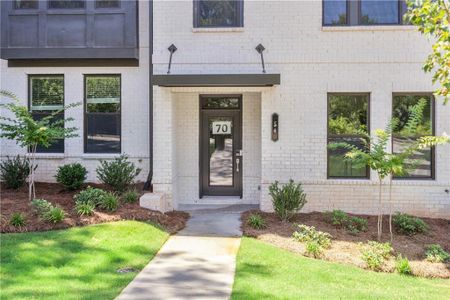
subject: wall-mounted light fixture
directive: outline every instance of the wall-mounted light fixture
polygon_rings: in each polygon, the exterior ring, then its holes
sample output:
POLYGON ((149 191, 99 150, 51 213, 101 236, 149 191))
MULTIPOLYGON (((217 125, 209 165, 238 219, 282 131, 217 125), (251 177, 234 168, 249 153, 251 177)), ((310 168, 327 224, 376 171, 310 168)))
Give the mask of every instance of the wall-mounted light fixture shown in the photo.
POLYGON ((172 58, 173 53, 177 51, 177 47, 173 44, 172 44, 168 47, 169 53, 170 51, 170 56, 169 61, 167 74, 171 74, 170 73, 172 58))
POLYGON ((264 52, 265 48, 262 44, 258 44, 255 49, 256 49, 256 51, 260 54, 261 58, 262 68, 262 73, 266 73, 264 59, 263 54, 263 50, 264 52))
POLYGON ((273 113, 272 115, 271 130, 271 138, 273 142, 278 141, 279 135, 279 116, 277 113, 273 113))

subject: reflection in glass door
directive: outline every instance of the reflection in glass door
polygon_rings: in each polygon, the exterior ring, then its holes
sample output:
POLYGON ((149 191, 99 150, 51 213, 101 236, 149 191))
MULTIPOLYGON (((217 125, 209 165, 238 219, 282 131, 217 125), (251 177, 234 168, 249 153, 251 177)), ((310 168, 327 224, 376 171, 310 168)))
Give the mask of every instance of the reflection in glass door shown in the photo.
POLYGON ((233 186, 233 147, 232 118, 226 117, 214 117, 209 119, 209 186, 233 186))

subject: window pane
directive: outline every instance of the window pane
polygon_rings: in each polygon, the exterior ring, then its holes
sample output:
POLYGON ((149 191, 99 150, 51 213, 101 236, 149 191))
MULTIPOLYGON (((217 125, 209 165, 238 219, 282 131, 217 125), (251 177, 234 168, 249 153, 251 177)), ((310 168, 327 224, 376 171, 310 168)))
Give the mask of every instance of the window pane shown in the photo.
POLYGON ((94 75, 90 76, 86 76, 85 82, 86 86, 86 125, 87 127, 85 132, 86 136, 86 152, 91 153, 120 153, 121 133, 121 121, 120 108, 121 96, 120 85, 121 87, 120 75, 113 75, 103 76, 94 75))
POLYGON ((95 5, 96 8, 116 8, 120 7, 120 3, 119 0, 96 0, 95 5))
POLYGON ((346 25, 347 23, 347 0, 324 0, 324 16, 323 14, 324 20, 324 24, 327 25, 346 25))
POLYGON ((31 111, 43 111, 58 110, 63 108, 64 102, 64 80, 63 76, 31 76, 30 79, 31 101, 31 111))
MULTIPOLYGON (((363 137, 362 132, 367 132, 369 123, 368 116, 369 99, 368 95, 329 95, 328 100, 328 144, 343 142, 354 145, 363 149, 363 137)), ((340 148, 338 149, 328 149, 328 176, 333 177, 366 178, 368 173, 367 167, 359 165, 344 158, 348 150, 340 148)))
POLYGON ((14 6, 15 9, 37 9, 38 7, 38 1, 36 0, 16 0, 14 6))
POLYGON ((241 26, 240 21, 239 5, 243 3, 240 1, 211 1, 197 1, 197 25, 200 27, 234 27, 241 26))
POLYGON ((239 98, 226 98, 216 97, 212 97, 210 98, 206 98, 204 104, 202 108, 205 109, 239 109, 239 98))
POLYGON ((85 7, 85 1, 83 0, 49 0, 48 4, 49 8, 56 9, 81 9, 85 7))
POLYGON ((376 24, 399 24, 399 4, 398 0, 361 0, 361 4, 360 23, 365 25, 376 24))
MULTIPOLYGON (((36 153, 64 153, 64 139, 58 139, 52 144, 48 147, 38 146, 36 151, 38 152, 36 153)), ((33 112, 33 117, 35 120, 39 120, 51 114, 51 112, 33 112)), ((64 118, 64 113, 62 113, 55 116, 54 120, 60 120, 64 118)))
MULTIPOLYGON (((401 95, 393 97, 393 118, 397 119, 398 125, 394 130, 393 139, 393 152, 398 153, 405 149, 415 142, 419 137, 433 134, 433 126, 432 105, 433 97, 430 95, 401 95), (424 99, 427 104, 423 112, 422 120, 415 130, 411 130, 407 125, 409 119, 411 114, 411 108, 418 103, 420 99, 424 99)), ((432 148, 428 148, 420 151, 416 151, 409 161, 407 161, 408 175, 403 177, 409 177, 432 178, 432 148)))

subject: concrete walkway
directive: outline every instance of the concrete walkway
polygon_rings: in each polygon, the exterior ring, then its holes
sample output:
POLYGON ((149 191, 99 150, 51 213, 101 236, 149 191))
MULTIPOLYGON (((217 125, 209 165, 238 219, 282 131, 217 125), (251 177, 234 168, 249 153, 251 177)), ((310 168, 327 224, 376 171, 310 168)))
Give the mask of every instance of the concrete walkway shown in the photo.
POLYGON ((240 212, 249 208, 245 206, 235 206, 216 209, 205 207, 200 210, 191 211, 191 216, 186 227, 176 235, 170 237, 155 257, 135 278, 122 292, 117 299, 123 300, 128 299, 228 299, 231 294, 234 277, 237 252, 239 248, 241 232, 240 227, 240 212))

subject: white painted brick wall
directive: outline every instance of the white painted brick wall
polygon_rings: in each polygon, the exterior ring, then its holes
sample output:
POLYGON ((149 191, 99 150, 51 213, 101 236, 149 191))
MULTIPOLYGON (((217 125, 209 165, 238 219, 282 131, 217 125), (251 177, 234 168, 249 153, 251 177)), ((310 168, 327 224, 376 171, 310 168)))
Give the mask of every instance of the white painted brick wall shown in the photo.
MULTIPOLYGON (((173 56, 172 74, 215 73, 261 73, 260 57, 254 49, 259 42, 267 48, 264 54, 268 73, 281 73, 281 86, 252 90, 261 94, 261 160, 251 164, 256 168, 260 168, 261 185, 260 200, 262 210, 271 210, 271 203, 267 191, 268 185, 275 180, 285 182, 290 178, 303 182, 309 201, 304 210, 326 210, 338 208, 353 212, 373 214, 377 212, 376 199, 376 174, 372 173, 371 180, 326 180, 327 92, 365 92, 371 94, 371 129, 383 128, 389 119, 393 92, 432 92, 431 75, 423 73, 421 66, 431 46, 412 26, 373 26, 342 28, 322 28, 322 1, 248 1, 244 2, 244 28, 237 30, 192 30, 192 1, 155 1, 154 6, 154 70, 156 74, 165 74, 169 55, 167 48, 173 42, 179 50, 173 56), (270 140, 270 119, 273 112, 280 114, 280 140, 275 143, 270 140)), ((436 180, 402 181, 395 182, 393 209, 417 214, 450 217, 450 195, 444 191, 450 188, 450 146, 441 146, 436 151, 436 180)), ((439 102, 436 108, 436 133, 450 132, 450 105, 444 106, 439 102)), ((212 88, 175 88, 171 92, 207 93, 212 88)), ((184 184, 177 197, 181 199, 184 190, 197 190, 198 181, 196 177, 191 184, 184 184)), ((251 92, 241 88, 223 88, 224 93, 251 92)), ((244 123, 255 122, 254 116, 244 116, 244 123)), ((250 173, 244 180, 244 185, 251 181, 250 173)), ((154 97, 156 102, 167 100, 154 97)), ((164 90, 156 87, 155 91, 164 90)))

